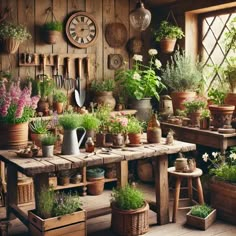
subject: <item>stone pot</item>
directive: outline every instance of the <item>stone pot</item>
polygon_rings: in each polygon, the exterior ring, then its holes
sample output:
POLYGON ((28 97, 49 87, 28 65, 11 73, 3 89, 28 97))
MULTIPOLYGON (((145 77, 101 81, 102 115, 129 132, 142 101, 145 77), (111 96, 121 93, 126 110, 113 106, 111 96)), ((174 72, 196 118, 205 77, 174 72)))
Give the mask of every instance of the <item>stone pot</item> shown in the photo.
POLYGON ((96 103, 100 105, 109 105, 112 111, 113 110, 114 110, 116 103, 116 101, 114 97, 113 96, 113 92, 111 91, 105 91, 101 92, 97 92, 95 95, 95 99, 94 97, 95 104, 96 103))
POLYGON ((45 157, 52 157, 53 155, 54 149, 54 145, 49 145, 45 146, 47 145, 42 145, 42 156, 45 157))

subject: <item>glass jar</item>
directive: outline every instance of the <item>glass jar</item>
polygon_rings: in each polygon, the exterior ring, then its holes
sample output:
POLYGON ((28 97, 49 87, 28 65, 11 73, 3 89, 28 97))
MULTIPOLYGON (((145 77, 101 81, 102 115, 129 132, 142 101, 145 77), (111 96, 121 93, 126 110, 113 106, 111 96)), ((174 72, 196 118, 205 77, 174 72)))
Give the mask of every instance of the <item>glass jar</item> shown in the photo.
POLYGON ((86 152, 90 152, 88 153, 94 152, 94 147, 95 147, 92 137, 88 137, 86 142, 85 145, 86 152))

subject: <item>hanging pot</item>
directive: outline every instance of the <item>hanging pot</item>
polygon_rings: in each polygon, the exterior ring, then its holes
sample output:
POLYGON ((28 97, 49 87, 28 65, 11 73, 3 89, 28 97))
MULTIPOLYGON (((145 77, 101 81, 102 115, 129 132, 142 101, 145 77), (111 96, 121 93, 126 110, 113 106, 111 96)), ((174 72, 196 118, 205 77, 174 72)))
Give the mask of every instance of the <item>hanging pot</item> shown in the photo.
POLYGON ((167 39, 162 39, 160 42, 160 47, 162 52, 165 53, 171 53, 175 50, 174 49, 176 43, 176 39, 169 39, 165 38, 167 39))
POLYGON ((56 44, 57 41, 61 33, 58 31, 53 30, 49 30, 45 32, 45 39, 46 43, 51 44, 56 44))

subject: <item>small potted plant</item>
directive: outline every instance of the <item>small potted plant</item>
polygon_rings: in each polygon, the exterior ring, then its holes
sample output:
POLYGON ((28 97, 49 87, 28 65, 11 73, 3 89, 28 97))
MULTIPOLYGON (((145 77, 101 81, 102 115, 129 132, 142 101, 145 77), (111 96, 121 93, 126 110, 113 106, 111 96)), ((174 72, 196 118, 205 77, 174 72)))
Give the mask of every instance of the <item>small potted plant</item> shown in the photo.
POLYGON ((196 97, 196 98, 188 100, 187 100, 182 104, 185 106, 186 112, 190 119, 191 125, 194 127, 199 127, 200 125, 200 119, 202 108, 203 110, 206 106, 206 101, 205 101, 200 97, 196 97))
POLYGON ((203 204, 204 205, 197 205, 193 206, 189 212, 187 214, 187 224, 194 227, 204 230, 205 230, 210 226, 213 224, 216 219, 216 209, 214 209, 207 205, 203 204))
POLYGON ((133 146, 140 145, 142 132, 143 131, 142 122, 139 121, 136 117, 132 116, 128 118, 127 131, 129 139, 129 145, 133 146))
POLYGON ((87 185, 88 193, 92 195, 98 195, 102 193, 104 189, 104 176, 105 172, 104 169, 97 167, 95 168, 93 168, 87 169, 86 173, 87 181, 92 182, 87 185))
POLYGON ((63 107, 66 101, 67 101, 67 97, 64 92, 59 90, 60 91, 56 91, 53 95, 53 110, 57 111, 58 115, 59 114, 63 113, 63 107))
POLYGON ((61 22, 57 21, 50 21, 46 22, 43 26, 43 27, 45 34, 44 33, 46 43, 51 44, 55 44, 57 42, 58 38, 59 37, 61 32, 62 32, 63 26, 63 24, 61 22))
POLYGON ((116 103, 116 101, 114 97, 113 96, 113 91, 115 87, 115 83, 114 79, 107 79, 102 81, 94 80, 92 81, 91 85, 91 89, 94 93, 94 102, 100 105, 109 105, 111 108, 111 110, 114 110, 116 103))
POLYGON ((0 24, 0 41, 4 52, 13 54, 14 53, 18 50, 19 45, 26 40, 31 38, 31 34, 28 31, 26 27, 20 24, 16 24, 9 22, 4 22, 0 24))
POLYGON ((41 117, 42 118, 36 118, 32 121, 29 124, 30 132, 31 130, 30 136, 32 141, 39 147, 41 147, 41 141, 40 141, 42 137, 43 136, 48 132, 49 126, 49 120, 46 120, 41 117))
POLYGON ((128 235, 132 236, 144 234, 149 231, 149 226, 148 215, 149 207, 148 203, 144 200, 144 196, 141 191, 140 191, 135 187, 129 186, 131 185, 127 185, 121 188, 113 189, 112 193, 111 206, 112 210, 111 227, 112 231, 119 235, 128 235))
POLYGON ((210 125, 210 113, 209 109, 204 109, 201 111, 200 120, 200 129, 209 129, 210 125))
POLYGON ((71 192, 67 193, 63 192, 55 192, 53 188, 44 186, 38 194, 36 208, 37 209, 28 211, 29 227, 31 235, 44 235, 51 234, 56 235, 67 232, 75 232, 74 229, 78 228, 77 234, 86 235, 86 211, 81 209, 82 204, 79 195, 72 194, 71 192))
POLYGON ((180 39, 184 37, 184 34, 181 28, 172 24, 167 21, 163 21, 160 23, 160 27, 156 30, 154 32, 155 40, 156 42, 160 42, 160 46, 163 53, 170 53, 174 51, 174 49, 176 42, 177 39, 180 39))
POLYGON ((52 133, 48 133, 46 134, 41 138, 42 152, 42 156, 45 157, 49 157, 53 156, 54 149, 54 145, 56 142, 57 141, 57 137, 52 133))

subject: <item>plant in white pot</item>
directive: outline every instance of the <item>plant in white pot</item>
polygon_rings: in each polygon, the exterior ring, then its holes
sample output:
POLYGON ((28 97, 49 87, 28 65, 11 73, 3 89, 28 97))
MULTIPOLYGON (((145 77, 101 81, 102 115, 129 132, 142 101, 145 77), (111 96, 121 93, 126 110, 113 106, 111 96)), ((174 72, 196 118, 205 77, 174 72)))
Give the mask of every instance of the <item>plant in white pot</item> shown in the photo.
POLYGON ((205 230, 208 228, 213 224, 216 219, 216 209, 214 209, 207 205, 203 204, 204 205, 197 205, 193 206, 189 212, 187 214, 187 224, 196 228, 203 229, 201 230, 205 230))
POLYGON ((2 22, 0 25, 0 43, 4 52, 12 54, 16 52, 17 51, 20 44, 21 43, 28 39, 31 39, 31 34, 30 34, 25 26, 20 24, 16 24, 11 22, 2 22))
POLYGON ((52 133, 48 133, 44 135, 43 135, 41 139, 42 151, 42 156, 45 157, 52 157, 54 152, 54 146, 57 140, 57 137, 52 133))
POLYGON ((180 39, 184 37, 184 34, 181 28, 168 22, 169 21, 162 21, 158 29, 154 31, 154 35, 155 39, 156 42, 160 42, 160 46, 163 53, 170 53, 174 51, 174 49, 176 42, 177 39, 180 39))

